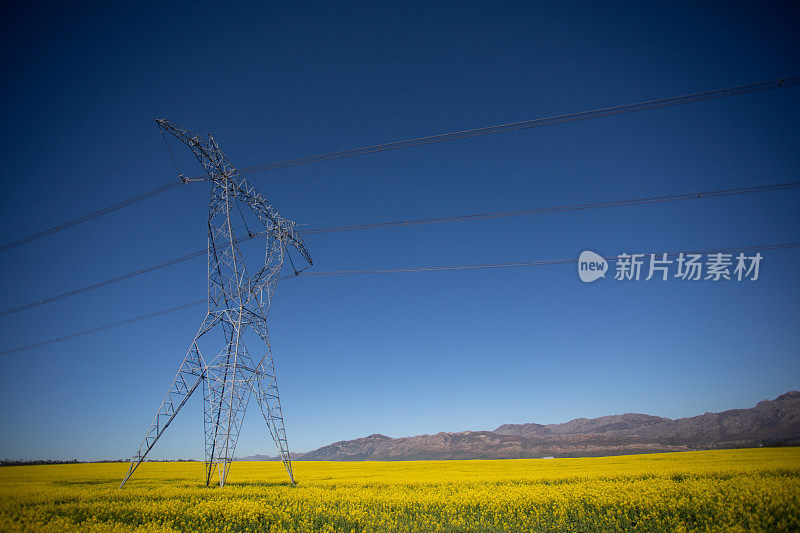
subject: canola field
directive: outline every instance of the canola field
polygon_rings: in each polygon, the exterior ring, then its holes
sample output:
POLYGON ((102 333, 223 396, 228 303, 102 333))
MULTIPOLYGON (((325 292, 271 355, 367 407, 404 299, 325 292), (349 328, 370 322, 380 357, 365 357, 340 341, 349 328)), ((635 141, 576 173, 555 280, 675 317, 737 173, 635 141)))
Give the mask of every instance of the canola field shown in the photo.
POLYGON ((234 462, 225 488, 203 486, 203 463, 144 463, 123 489, 117 488, 127 466, 119 463, 0 467, 0 531, 62 531, 369 532, 458 532, 729 531, 800 531, 800 448, 764 448, 595 458, 541 460, 380 462, 294 462, 298 486, 290 487, 280 462, 234 462))

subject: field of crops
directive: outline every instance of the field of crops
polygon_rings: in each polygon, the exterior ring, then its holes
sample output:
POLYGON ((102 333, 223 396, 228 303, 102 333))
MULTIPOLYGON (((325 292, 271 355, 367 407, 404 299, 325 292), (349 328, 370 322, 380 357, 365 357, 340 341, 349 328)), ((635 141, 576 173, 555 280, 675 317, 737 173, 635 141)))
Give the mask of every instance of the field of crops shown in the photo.
POLYGON ((127 466, 119 464, 91 464, 0 467, 0 531, 293 531, 299 532, 458 531, 490 532, 495 531, 800 531, 800 448, 755 449, 575 459, 482 461, 376 462, 343 463, 321 462, 295 462, 297 487, 288 486, 281 463, 247 462, 233 464, 226 488, 202 487, 203 465, 198 463, 153 463, 143 464, 123 490, 117 488, 127 466))

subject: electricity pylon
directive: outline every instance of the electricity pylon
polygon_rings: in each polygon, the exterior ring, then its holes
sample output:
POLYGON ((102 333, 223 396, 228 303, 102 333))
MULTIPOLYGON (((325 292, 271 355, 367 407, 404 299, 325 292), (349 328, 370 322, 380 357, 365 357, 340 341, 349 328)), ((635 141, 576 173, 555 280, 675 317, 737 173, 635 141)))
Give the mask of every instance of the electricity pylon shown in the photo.
POLYGON ((204 139, 162 119, 157 124, 186 145, 204 168, 212 185, 208 222, 208 308, 207 313, 122 482, 122 487, 151 450, 191 395, 198 389, 203 390, 206 484, 210 484, 214 471, 218 471, 220 487, 224 486, 231 464, 244 416, 251 394, 255 396, 292 484, 294 480, 266 323, 266 317, 285 256, 289 258, 295 275, 299 273, 290 257, 288 246, 293 247, 307 264, 303 269, 310 267, 312 260, 292 222, 281 217, 267 201, 228 161, 211 134, 204 139), (239 245, 241 241, 260 237, 266 239, 266 255, 255 274, 248 275, 239 245), (258 343, 257 358, 247 350, 246 341, 258 343), (238 237, 235 227, 243 224, 247 235, 238 237), (247 217, 258 230, 253 233, 247 223, 247 217))

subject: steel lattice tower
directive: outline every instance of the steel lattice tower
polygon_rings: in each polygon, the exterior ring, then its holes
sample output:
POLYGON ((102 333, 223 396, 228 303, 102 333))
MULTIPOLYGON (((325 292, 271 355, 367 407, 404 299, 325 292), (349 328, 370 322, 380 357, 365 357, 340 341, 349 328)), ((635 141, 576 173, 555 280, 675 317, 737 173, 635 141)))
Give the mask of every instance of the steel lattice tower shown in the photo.
POLYGON ((162 130, 170 133, 187 146, 204 168, 212 185, 208 221, 208 308, 207 313, 127 472, 120 486, 124 485, 150 451, 192 394, 199 388, 203 393, 206 479, 207 487, 217 469, 221 488, 225 484, 250 396, 254 394, 293 485, 294 480, 266 323, 266 317, 285 256, 289 258, 295 274, 299 273, 289 255, 288 246, 293 246, 310 267, 312 260, 292 222, 281 217, 260 193, 231 165, 211 134, 203 139, 161 118, 156 122, 162 130), (266 258, 253 275, 248 275, 238 242, 252 238, 266 239, 266 258), (256 355, 248 351, 245 341, 259 345, 256 355), (246 236, 235 231, 235 226, 246 227, 246 236), (258 228, 254 233, 248 226, 246 217, 258 228))

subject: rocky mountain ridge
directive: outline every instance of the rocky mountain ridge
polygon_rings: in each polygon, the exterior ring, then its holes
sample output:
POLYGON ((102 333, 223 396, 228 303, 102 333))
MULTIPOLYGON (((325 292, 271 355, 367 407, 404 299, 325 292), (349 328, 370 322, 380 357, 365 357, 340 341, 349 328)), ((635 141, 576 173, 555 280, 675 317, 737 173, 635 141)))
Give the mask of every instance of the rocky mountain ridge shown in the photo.
MULTIPOLYGON (((650 415, 633 413, 605 416, 593 419, 580 418, 559 424, 504 424, 492 431, 468 431, 396 438, 378 434, 331 444, 306 453, 291 454, 293 459, 337 461, 380 460, 487 459, 533 458, 546 456, 565 457, 593 456, 800 444, 800 391, 791 391, 772 400, 761 401, 754 408, 730 410, 674 420, 650 415)), ((276 460, 257 454, 240 460, 276 460)))

